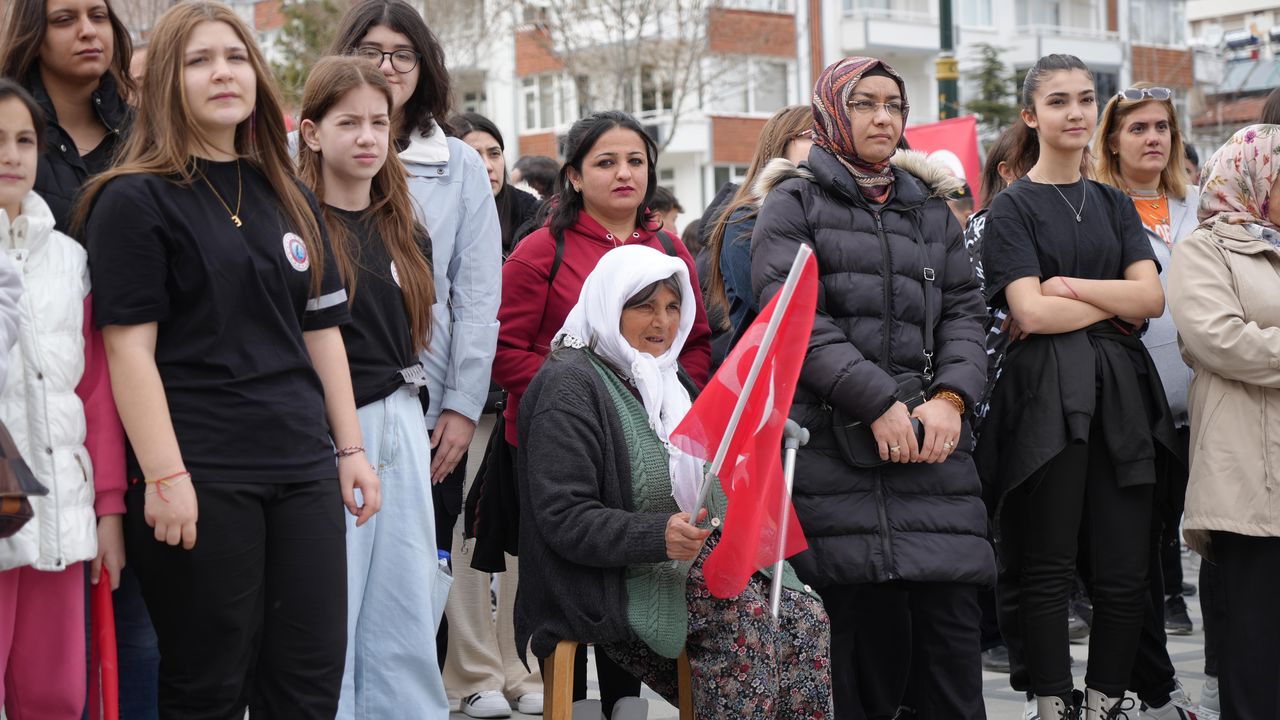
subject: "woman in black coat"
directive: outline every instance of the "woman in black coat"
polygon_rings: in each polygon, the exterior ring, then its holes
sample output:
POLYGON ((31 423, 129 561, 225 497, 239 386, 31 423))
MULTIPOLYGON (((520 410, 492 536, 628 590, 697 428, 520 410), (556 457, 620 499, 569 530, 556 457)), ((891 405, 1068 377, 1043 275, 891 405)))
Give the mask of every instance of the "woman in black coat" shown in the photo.
MULTIPOLYGON (((995 570, 978 476, 971 458, 967 416, 983 390, 986 369, 982 321, 985 310, 959 227, 944 199, 960 182, 916 153, 896 151, 908 110, 904 82, 890 67, 872 58, 846 58, 823 71, 813 97, 815 147, 800 170, 774 174, 753 235, 752 278, 762 304, 780 289, 800 243, 813 247, 820 268, 819 307, 790 417, 809 429, 813 438, 797 459, 794 501, 811 549, 792 559, 801 578, 820 590, 832 622, 832 665, 836 718, 890 717, 898 707, 906 682, 906 672, 885 673, 878 658, 894 651, 868 636, 883 619, 870 609, 896 605, 909 614, 913 664, 932 684, 911 700, 920 718, 984 718, 976 588, 994 582, 995 570), (916 441, 914 422, 923 425, 923 443, 916 441)), ((907 637, 887 637, 881 643, 906 644, 907 637)))
POLYGON ((78 229, 71 227, 72 208, 86 180, 114 165, 115 152, 132 123, 132 112, 125 101, 136 89, 129 73, 132 51, 129 32, 107 0, 53 3, 45 0, 14 0, 0 34, 0 75, 18 80, 34 96, 45 114, 46 142, 39 159, 35 189, 51 207, 58 230, 78 238, 78 229))

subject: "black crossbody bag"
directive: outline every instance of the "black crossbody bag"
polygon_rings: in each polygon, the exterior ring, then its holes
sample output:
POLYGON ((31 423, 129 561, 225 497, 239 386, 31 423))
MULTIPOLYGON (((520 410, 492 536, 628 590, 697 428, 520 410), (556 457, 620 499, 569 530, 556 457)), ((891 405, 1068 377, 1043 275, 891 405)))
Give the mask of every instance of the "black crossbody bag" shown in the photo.
MULTIPOLYGON (((923 270, 924 284, 924 330, 923 334, 925 367, 924 373, 911 371, 893 376, 897 384, 895 400, 903 402, 909 412, 913 411, 927 400, 926 391, 933 381, 933 361, 935 344, 933 311, 930 298, 936 277, 934 269, 926 266, 923 270)), ((845 462, 857 468, 872 468, 888 463, 881 459, 877 442, 869 424, 852 419, 841 409, 832 407, 832 422, 836 443, 845 462)), ((924 428, 918 419, 912 418, 912 423, 917 443, 923 444, 924 428)), ((888 358, 884 356, 877 364, 888 373, 888 358)), ((885 308, 885 332, 889 333, 889 308, 885 308)))

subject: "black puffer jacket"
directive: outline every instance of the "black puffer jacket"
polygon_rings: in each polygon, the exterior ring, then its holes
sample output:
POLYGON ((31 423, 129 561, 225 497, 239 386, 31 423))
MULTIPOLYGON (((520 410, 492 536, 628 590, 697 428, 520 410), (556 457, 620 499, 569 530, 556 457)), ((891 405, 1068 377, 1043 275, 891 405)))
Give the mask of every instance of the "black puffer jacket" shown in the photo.
MULTIPOLYGON (((32 71, 26 86, 44 112, 46 124, 46 138, 45 147, 39 158, 34 189, 46 201, 54 215, 56 230, 72 235, 71 223, 75 202, 83 186, 91 176, 106 169, 110 165, 94 168, 88 167, 78 151, 71 137, 58 123, 55 108, 40 78, 38 71, 32 71)), ((91 98, 99 120, 108 130, 102 146, 107 158, 113 158, 121 145, 132 123, 133 113, 119 93, 114 76, 107 72, 91 98)))
POLYGON ((938 277, 930 298, 935 322, 934 391, 946 388, 959 393, 971 409, 984 387, 987 366, 982 334, 985 309, 959 226, 943 198, 959 182, 919 154, 901 150, 894 156, 895 187, 891 198, 878 214, 872 212, 843 166, 824 150, 814 147, 807 164, 797 169, 771 164, 757 189, 767 193, 752 238, 752 279, 762 307, 780 289, 801 242, 813 248, 819 267, 818 311, 790 416, 811 431, 811 442, 798 453, 793 500, 811 549, 791 560, 802 580, 816 586, 897 580, 993 583, 996 572, 979 478, 967 448, 960 448, 943 464, 886 465, 875 469, 855 469, 842 460, 831 429, 831 406, 838 406, 853 418, 870 424, 894 403, 894 374, 923 370, 924 267, 934 268, 938 277), (888 372, 876 364, 887 358, 888 372))

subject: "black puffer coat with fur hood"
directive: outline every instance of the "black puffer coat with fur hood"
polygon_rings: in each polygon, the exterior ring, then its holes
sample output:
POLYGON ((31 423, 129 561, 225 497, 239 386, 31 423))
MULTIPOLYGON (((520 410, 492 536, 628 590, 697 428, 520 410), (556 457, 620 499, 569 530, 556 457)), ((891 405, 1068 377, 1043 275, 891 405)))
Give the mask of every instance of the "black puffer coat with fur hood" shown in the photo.
POLYGON ((869 424, 892 406, 897 385, 891 376, 924 369, 925 267, 937 275, 930 295, 935 335, 934 380, 927 393, 950 388, 972 409, 984 389, 986 370, 983 323, 985 309, 958 223, 944 200, 960 182, 919 153, 899 150, 893 158, 894 188, 888 202, 874 211, 858 190, 852 177, 834 157, 816 146, 803 166, 775 163, 763 173, 758 190, 765 198, 752 238, 752 281, 762 307, 781 287, 801 242, 813 248, 819 269, 818 311, 790 416, 811 431, 811 442, 798 453, 793 501, 811 548, 791 561, 803 580, 815 586, 892 581, 994 583, 996 570, 980 483, 968 446, 958 448, 941 464, 891 464, 871 469, 856 469, 842 460, 832 432, 831 407, 840 407, 849 417, 869 424))

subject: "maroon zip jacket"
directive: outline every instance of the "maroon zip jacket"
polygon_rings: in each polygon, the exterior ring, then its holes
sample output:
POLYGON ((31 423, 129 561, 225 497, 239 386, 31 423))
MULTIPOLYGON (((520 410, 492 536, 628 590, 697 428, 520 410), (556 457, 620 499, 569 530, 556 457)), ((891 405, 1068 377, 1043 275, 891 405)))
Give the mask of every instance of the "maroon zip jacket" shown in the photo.
MULTIPOLYGON (((492 373, 496 382, 508 392, 510 398, 504 411, 507 441, 515 446, 517 442, 517 423, 519 400, 542 365, 554 336, 561 328, 569 312, 577 302, 585 279, 606 252, 621 244, 642 244, 666 252, 655 231, 639 227, 631 237, 616 243, 608 231, 586 212, 581 212, 576 223, 565 231, 564 255, 551 288, 547 284, 555 254, 555 241, 548 227, 544 226, 520 241, 503 266, 502 299, 498 315, 500 329, 492 373)), ((700 387, 707 381, 710 364, 710 329, 701 295, 695 292, 696 314, 694 324, 680 357, 680 364, 700 387)), ((692 287, 699 287, 694 261, 682 243, 674 236, 670 239, 679 257, 688 267, 692 287)))

